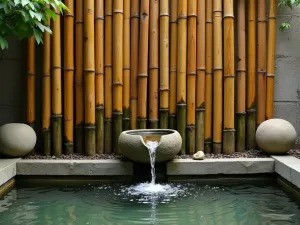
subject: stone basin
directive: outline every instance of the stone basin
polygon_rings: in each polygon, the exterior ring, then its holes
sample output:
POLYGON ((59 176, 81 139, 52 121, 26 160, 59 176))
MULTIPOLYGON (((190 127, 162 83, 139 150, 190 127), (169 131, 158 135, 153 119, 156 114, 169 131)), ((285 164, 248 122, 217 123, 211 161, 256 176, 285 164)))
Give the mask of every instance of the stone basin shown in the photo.
POLYGON ((166 129, 140 129, 136 130, 128 130, 121 133, 118 140, 118 145, 121 152, 124 156, 133 161, 137 162, 146 163, 150 162, 149 158, 149 154, 148 147, 146 144, 147 141, 155 141, 159 142, 156 151, 156 162, 161 162, 170 160, 174 158, 178 154, 181 149, 182 143, 182 139, 180 135, 176 130, 166 129))

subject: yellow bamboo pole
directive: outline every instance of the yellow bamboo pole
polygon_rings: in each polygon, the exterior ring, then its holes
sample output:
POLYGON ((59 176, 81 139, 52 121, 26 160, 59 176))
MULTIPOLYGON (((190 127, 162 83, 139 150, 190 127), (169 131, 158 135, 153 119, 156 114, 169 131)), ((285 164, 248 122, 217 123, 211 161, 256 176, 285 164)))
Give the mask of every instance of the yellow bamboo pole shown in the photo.
POLYGON ((235 64, 234 47, 234 5, 233 0, 224 0, 224 61, 224 123, 223 128, 224 126, 223 135, 224 138, 223 143, 223 154, 231 154, 235 152, 235 136, 234 103, 235 93, 234 89, 235 79, 235 73, 234 68, 235 64))
POLYGON ((27 76, 27 108, 26 121, 28 125, 35 129, 35 41, 34 37, 30 37, 28 40, 28 47, 27 76))
POLYGON ((95 131, 95 49, 95 44, 94 46, 95 41, 94 32, 94 13, 95 15, 94 6, 94 0, 84 0, 84 74, 85 104, 85 155, 92 156, 96 154, 95 131))
POLYGON ((186 154, 186 89, 187 61, 186 63, 187 55, 187 0, 178 0, 178 43, 177 48, 178 46, 178 50, 177 57, 178 55, 177 64, 177 128, 182 138, 182 143, 181 154, 186 154))
POLYGON ((114 0, 113 3, 113 153, 120 153, 118 147, 117 142, 118 144, 118 138, 122 131, 123 105, 122 101, 123 83, 123 0, 114 0))
POLYGON ((258 1, 258 18, 257 22, 258 32, 257 36, 258 40, 257 55, 257 90, 257 117, 256 126, 258 126, 265 120, 266 108, 266 49, 267 44, 266 41, 267 22, 266 15, 266 0, 262 0, 258 1))
POLYGON ((196 92, 196 151, 204 151, 204 130, 205 98, 205 66, 206 48, 205 44, 206 40, 206 28, 205 30, 206 22, 206 1, 198 0, 197 5, 197 69, 196 92))
POLYGON ((167 0, 161 0, 160 3, 160 58, 159 56, 160 62, 160 110, 159 108, 160 114, 159 120, 160 122, 160 128, 163 129, 167 129, 168 127, 169 100, 169 1, 167 0))
POLYGON ((213 55, 213 50, 212 37, 213 33, 212 14, 212 0, 206 0, 206 33, 205 31, 206 37, 206 55, 205 88, 205 135, 205 152, 208 153, 212 152, 212 83, 213 55))
POLYGON ((222 29, 222 0, 213 0, 213 46, 214 44, 213 51, 213 77, 214 75, 213 82, 213 150, 214 154, 220 154, 222 151, 222 119, 223 109, 222 111, 223 103, 223 52, 222 29))
POLYGON ((246 60, 245 56, 246 52, 246 35, 245 28, 246 24, 245 19, 246 21, 245 6, 245 0, 237 0, 237 39, 238 43, 237 48, 237 93, 237 134, 236 149, 239 153, 245 151, 245 137, 246 133, 245 129, 246 113, 246 60))
POLYGON ((170 87, 169 102, 170 106, 169 111, 169 128, 172 129, 176 129, 176 100, 177 72, 177 34, 177 10, 178 0, 173 0, 171 1, 170 2, 170 9, 171 7, 170 14, 170 79, 169 77, 170 87))
POLYGON ((124 83, 123 94, 123 130, 129 130, 130 128, 130 47, 131 49, 130 40, 130 0, 124 0, 124 14, 123 27, 124 31, 123 38, 123 49, 124 47, 123 54, 123 79, 124 83))
POLYGON ((83 58, 83 0, 76 0, 76 11, 75 9, 76 14, 75 16, 76 22, 75 33, 76 31, 75 44, 76 45, 75 52, 75 111, 76 109, 75 118, 75 151, 78 153, 84 153, 84 129, 83 131, 84 123, 84 81, 83 58))
POLYGON ((61 78, 62 80, 61 73, 61 23, 60 25, 61 19, 58 10, 56 12, 56 20, 52 24, 52 32, 53 30, 52 39, 52 128, 53 148, 53 154, 58 157, 62 155, 62 89, 61 78))
POLYGON ((104 49, 105 53, 104 61, 105 65, 104 72, 105 80, 104 78, 105 85, 104 89, 105 93, 104 94, 105 98, 104 103, 105 101, 104 114, 105 119, 104 122, 104 130, 105 128, 104 137, 104 144, 105 142, 104 151, 106 153, 111 153, 112 151, 112 104, 113 100, 112 95, 112 0, 106 0, 105 3, 105 47, 104 45, 105 51, 104 49))
POLYGON ((191 154, 195 153, 195 119, 196 121, 195 115, 196 93, 196 84, 197 66, 196 57, 197 49, 196 40, 196 36, 197 28, 196 30, 197 22, 197 0, 189 0, 187 8, 188 21, 187 56, 187 131, 186 129, 187 144, 186 149, 187 153, 191 154))
POLYGON ((104 0, 96 0, 95 3, 95 90, 96 122, 96 150, 97 154, 104 154, 104 0))
POLYGON ((64 87, 63 92, 64 90, 64 140, 65 154, 70 154, 74 152, 73 133, 73 118, 74 114, 73 112, 74 98, 73 100, 74 84, 74 0, 65 0, 65 3, 69 10, 67 12, 64 16, 64 87))
POLYGON ((274 87, 275 65, 275 56, 276 34, 276 9, 277 5, 276 4, 276 0, 270 0, 269 12, 269 16, 268 21, 269 19, 268 28, 268 52, 267 69, 266 90, 266 119, 270 119, 273 118, 273 114, 274 94, 274 87))
POLYGON ((143 0, 142 2, 141 0, 140 17, 140 35, 139 46, 140 44, 139 52, 138 87, 138 128, 143 129, 147 128, 146 127, 147 113, 147 88, 148 72, 147 74, 148 68, 147 69, 148 61, 148 54, 149 20, 149 0, 143 0))
POLYGON ((160 7, 159 1, 155 0, 150 0, 150 7, 149 30, 150 28, 149 37, 149 93, 149 106, 148 110, 149 118, 149 128, 154 129, 158 128, 158 93, 159 71, 159 5, 160 7))
MULTIPOLYGON (((43 43, 44 41, 43 58, 43 69, 42 90, 42 113, 43 145, 43 152, 45 156, 50 156, 51 154, 51 134, 50 130, 51 120, 51 57, 51 40, 50 35, 48 32, 44 32, 43 43)), ((47 26, 50 27, 50 19, 48 15, 48 22, 47 26)))
POLYGON ((247 126, 246 134, 247 138, 246 143, 247 150, 254 149, 255 145, 255 139, 256 117, 256 61, 256 46, 256 31, 256 0, 248 0, 248 39, 247 43, 248 45, 247 50, 248 48, 248 54, 247 58, 248 62, 247 75, 247 106, 247 123, 246 128, 247 126))
POLYGON ((130 74, 131 79, 130 82, 130 90, 131 88, 130 95, 130 129, 136 129, 137 127, 137 93, 138 95, 137 88, 137 80, 138 70, 139 50, 139 19, 140 21, 139 15, 139 11, 140 1, 138 0, 131 0, 131 34, 130 38, 132 43, 130 49, 131 54, 130 59, 130 69, 131 67, 130 74))

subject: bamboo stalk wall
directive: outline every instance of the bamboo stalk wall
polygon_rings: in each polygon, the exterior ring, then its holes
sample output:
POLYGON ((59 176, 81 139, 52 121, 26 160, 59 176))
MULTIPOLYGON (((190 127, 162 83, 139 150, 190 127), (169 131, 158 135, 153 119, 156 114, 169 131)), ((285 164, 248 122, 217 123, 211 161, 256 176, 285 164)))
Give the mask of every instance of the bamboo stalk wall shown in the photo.
POLYGON ((109 153, 121 154, 123 150, 118 148, 118 137, 122 131, 130 129, 149 128, 164 128, 177 129, 182 136, 183 144, 180 154, 192 154, 200 150, 209 153, 217 153, 231 154, 237 151, 245 151, 255 147, 255 131, 257 126, 265 120, 273 117, 273 106, 275 63, 276 0, 271 0, 268 13, 265 0, 260 1, 252 0, 171 0, 65 0, 70 10, 52 22, 53 36, 45 33, 43 51, 42 102, 35 102, 35 60, 35 44, 32 38, 28 40, 27 123, 34 127, 36 117, 42 117, 43 149, 36 149, 46 155, 58 156, 75 152, 91 156, 96 154, 109 153), (36 107, 42 103, 42 115, 35 115, 36 107))

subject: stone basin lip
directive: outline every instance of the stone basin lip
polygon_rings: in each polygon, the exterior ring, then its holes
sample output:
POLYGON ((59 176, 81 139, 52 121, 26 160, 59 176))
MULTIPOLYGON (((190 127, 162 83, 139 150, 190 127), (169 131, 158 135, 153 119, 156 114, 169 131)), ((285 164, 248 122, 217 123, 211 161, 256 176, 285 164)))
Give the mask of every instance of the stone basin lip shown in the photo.
POLYGON ((182 144, 182 139, 178 131, 170 129, 139 129, 137 130, 129 130, 122 132, 118 139, 118 143, 119 149, 124 156, 129 159, 136 162, 145 163, 150 163, 148 146, 146 144, 143 138, 149 136, 161 135, 156 151, 156 162, 161 162, 170 160, 174 158, 179 152, 181 148, 182 144))

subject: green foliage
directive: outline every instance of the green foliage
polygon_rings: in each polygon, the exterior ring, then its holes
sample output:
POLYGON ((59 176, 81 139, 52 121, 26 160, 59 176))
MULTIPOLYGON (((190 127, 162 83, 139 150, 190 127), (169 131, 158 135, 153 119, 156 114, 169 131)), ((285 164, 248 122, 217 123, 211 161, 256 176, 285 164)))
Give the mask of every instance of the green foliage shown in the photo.
POLYGON ((12 37, 16 37, 22 39, 34 36, 38 44, 42 42, 43 33, 46 32, 52 33, 48 23, 48 18, 55 20, 56 16, 55 12, 58 11, 61 13, 68 8, 59 0, 0 0, 0 48, 3 49, 8 48, 7 38, 12 37))
MULTIPOLYGON (((283 8, 284 7, 288 7, 292 9, 292 8, 296 6, 296 7, 300 5, 300 0, 279 0, 279 4, 278 2, 279 7, 283 8)), ((288 20, 287 22, 285 22, 281 24, 279 29, 281 30, 279 31, 284 31, 286 29, 290 28, 290 24, 288 20)))

